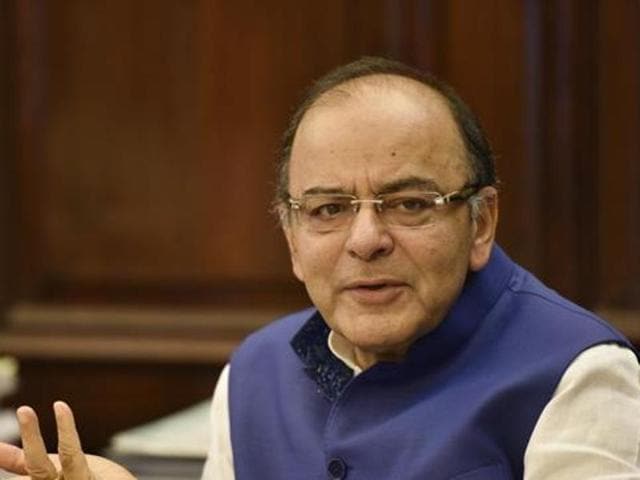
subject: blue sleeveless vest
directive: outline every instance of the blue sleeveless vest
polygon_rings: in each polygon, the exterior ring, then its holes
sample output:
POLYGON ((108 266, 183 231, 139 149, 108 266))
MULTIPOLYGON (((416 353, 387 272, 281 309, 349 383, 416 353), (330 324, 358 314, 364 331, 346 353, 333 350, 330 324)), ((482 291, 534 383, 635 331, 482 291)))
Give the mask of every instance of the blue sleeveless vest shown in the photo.
POLYGON ((611 342, 628 345, 625 339, 605 322, 556 294, 512 261, 496 245, 488 265, 479 272, 469 274, 461 296, 440 326, 414 343, 403 362, 380 362, 353 379, 352 371, 330 353, 327 344, 328 328, 317 310, 310 309, 285 317, 249 337, 233 356, 230 369, 229 398, 232 449, 236 480, 290 480, 331 479, 365 480, 493 480, 522 478, 524 451, 537 420, 570 362, 583 350, 598 343, 611 342))

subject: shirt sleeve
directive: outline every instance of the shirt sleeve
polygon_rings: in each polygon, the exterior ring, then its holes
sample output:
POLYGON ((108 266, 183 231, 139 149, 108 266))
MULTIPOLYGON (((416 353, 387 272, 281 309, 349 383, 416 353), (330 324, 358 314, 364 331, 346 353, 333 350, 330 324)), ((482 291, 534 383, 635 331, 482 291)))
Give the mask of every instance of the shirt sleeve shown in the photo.
POLYGON ((215 389, 211 406, 211 413, 210 417, 211 429, 211 442, 204 468, 201 480, 235 480, 235 476, 233 466, 233 456, 230 435, 228 397, 229 365, 226 364, 220 375, 215 389))
POLYGON ((524 480, 564 480, 585 479, 595 480, 626 479, 640 479, 639 454, 640 426, 640 367, 634 354, 630 349, 614 344, 604 344, 587 349, 574 360, 564 374, 552 398, 543 411, 534 429, 525 453, 524 464, 524 480))

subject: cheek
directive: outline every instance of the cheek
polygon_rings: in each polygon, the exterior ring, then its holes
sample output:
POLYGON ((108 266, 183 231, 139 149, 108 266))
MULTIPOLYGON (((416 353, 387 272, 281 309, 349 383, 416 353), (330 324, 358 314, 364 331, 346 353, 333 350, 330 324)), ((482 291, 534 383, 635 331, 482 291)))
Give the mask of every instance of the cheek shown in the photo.
POLYGON ((340 249, 336 242, 328 238, 306 238, 302 236, 294 244, 295 248, 292 252, 292 260, 294 272, 300 280, 310 285, 319 283, 323 284, 328 283, 340 255, 340 249))
POLYGON ((469 242, 463 240, 462 231, 435 227, 426 232, 414 231, 412 235, 404 237, 402 241, 397 243, 402 249, 404 253, 421 271, 437 273, 449 270, 455 265, 461 263, 467 263, 469 252, 469 242))
POLYGON ((417 267, 415 280, 421 296, 425 302, 447 303, 451 297, 455 297, 460 289, 467 272, 470 252, 470 243, 468 239, 468 229, 457 230, 455 232, 448 230, 435 231, 427 238, 417 239, 409 244, 405 243, 405 253, 411 258, 411 262, 417 267))
POLYGON ((308 248, 298 262, 299 276, 297 273, 298 278, 303 280, 305 288, 309 297, 312 302, 322 313, 326 319, 332 318, 335 311, 337 299, 335 295, 335 288, 336 267, 338 260, 335 254, 331 254, 325 249, 316 247, 314 248, 308 248))

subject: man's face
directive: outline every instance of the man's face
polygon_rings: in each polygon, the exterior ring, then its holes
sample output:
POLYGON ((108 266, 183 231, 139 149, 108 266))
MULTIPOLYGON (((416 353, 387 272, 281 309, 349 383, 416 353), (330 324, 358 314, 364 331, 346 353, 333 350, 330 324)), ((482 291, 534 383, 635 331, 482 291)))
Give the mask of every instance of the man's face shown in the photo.
MULTIPOLYGON (((471 220, 468 203, 454 203, 437 212, 437 222, 418 228, 388 227, 371 205, 363 204, 347 230, 318 233, 305 228, 293 216, 285 228, 295 275, 304 282, 311 299, 333 331, 344 338, 354 349, 356 357, 370 364, 380 359, 401 357, 414 340, 438 325, 459 294, 469 268, 478 269, 486 264, 493 235, 493 224, 487 238, 487 230, 471 220)), ((471 175, 454 121, 441 98, 431 91, 388 87, 379 88, 371 87, 371 91, 344 98, 335 98, 317 105, 307 112, 296 134, 291 153, 289 175, 289 193, 295 199, 310 191, 331 190, 355 195, 368 200, 392 185, 421 179, 426 187, 444 194, 461 188, 469 183, 471 175)))

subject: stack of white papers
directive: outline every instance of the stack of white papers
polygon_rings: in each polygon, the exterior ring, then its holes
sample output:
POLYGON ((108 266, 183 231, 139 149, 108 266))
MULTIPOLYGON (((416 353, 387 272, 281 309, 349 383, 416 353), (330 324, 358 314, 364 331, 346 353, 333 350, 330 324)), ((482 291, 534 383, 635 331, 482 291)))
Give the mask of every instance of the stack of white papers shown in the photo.
POLYGON ((207 400, 186 409, 147 424, 116 434, 112 439, 110 451, 115 455, 150 456, 192 459, 205 459, 209 445, 210 431, 209 413, 211 401, 207 400))

